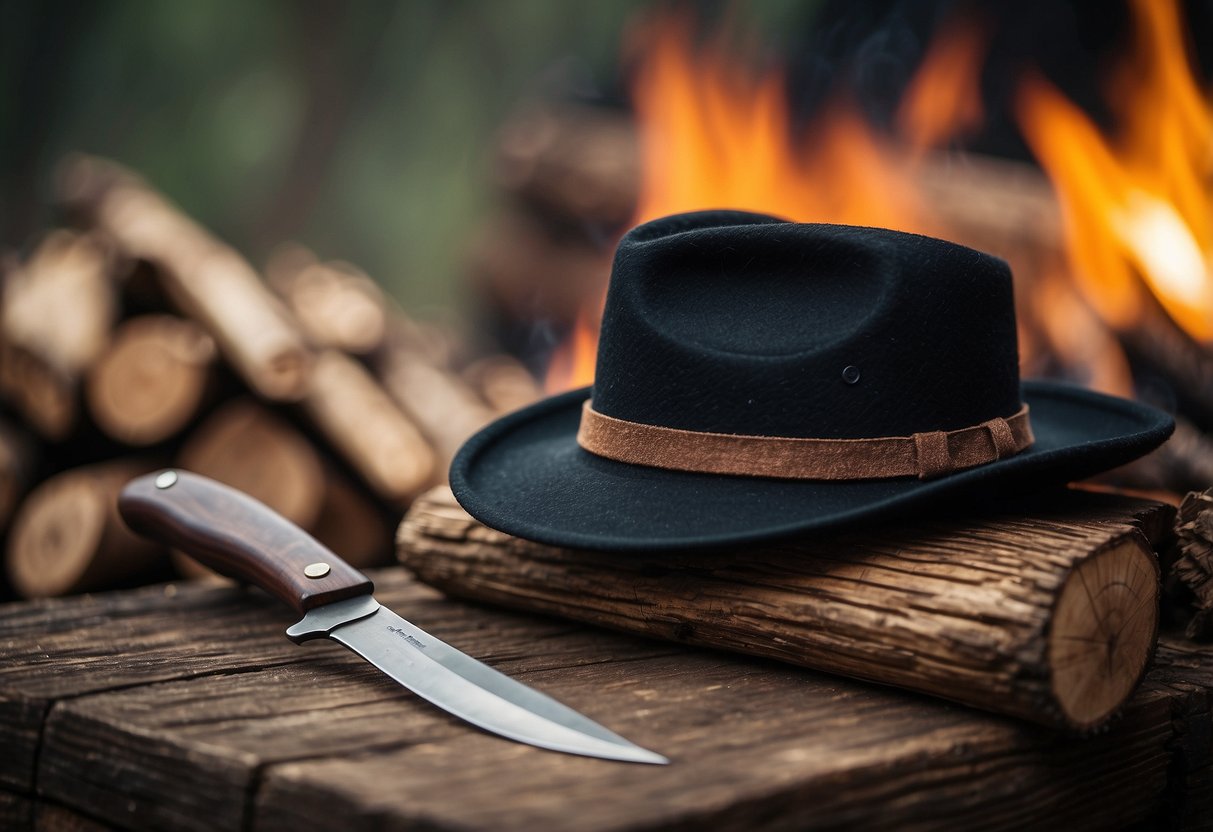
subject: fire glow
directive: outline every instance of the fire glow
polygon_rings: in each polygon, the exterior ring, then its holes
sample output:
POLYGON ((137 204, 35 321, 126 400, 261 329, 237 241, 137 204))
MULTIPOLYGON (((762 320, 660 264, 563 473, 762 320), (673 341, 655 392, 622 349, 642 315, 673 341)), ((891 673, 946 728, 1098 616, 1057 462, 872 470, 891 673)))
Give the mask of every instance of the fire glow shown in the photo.
POLYGON ((1200 91, 1188 64, 1178 8, 1170 2, 1133 1, 1136 45, 1114 80, 1109 98, 1117 105, 1119 128, 1115 141, 1102 136, 1088 117, 1041 78, 1030 74, 1020 89, 1017 106, 1019 120, 1034 153, 1054 184, 1063 210, 1070 265, 1085 298, 1111 326, 1121 330, 1136 325, 1152 293, 1175 322, 1198 341, 1213 342, 1213 194, 1213 109, 1200 91))
MULTIPOLYGON (((984 29, 972 21, 955 21, 941 29, 902 100, 892 137, 872 129, 846 95, 837 95, 805 130, 794 133, 783 73, 746 71, 719 43, 696 47, 690 19, 667 16, 652 22, 633 88, 642 176, 635 223, 677 212, 714 208, 755 210, 804 221, 880 226, 948 238, 918 185, 919 163, 931 152, 979 128, 983 115, 978 83, 986 42, 984 29)), ((1116 142, 1102 135, 1088 117, 1041 78, 1029 73, 1020 85, 1015 112, 1033 152, 1051 181, 1062 209, 1070 276, 1048 296, 1066 298, 1072 321, 1054 330, 1074 329, 1074 319, 1088 319, 1098 337, 1086 340, 1106 352, 1086 381, 1109 392, 1130 393, 1127 368, 1114 338, 1100 332, 1096 319, 1118 331, 1134 326, 1146 303, 1156 303, 1194 339, 1213 342, 1213 110, 1201 93, 1186 60, 1178 9, 1170 3, 1134 0, 1136 44, 1113 79, 1112 98, 1122 104, 1116 142)), ((554 357, 546 384, 552 393, 592 383, 602 296, 588 301, 573 334, 554 357)))

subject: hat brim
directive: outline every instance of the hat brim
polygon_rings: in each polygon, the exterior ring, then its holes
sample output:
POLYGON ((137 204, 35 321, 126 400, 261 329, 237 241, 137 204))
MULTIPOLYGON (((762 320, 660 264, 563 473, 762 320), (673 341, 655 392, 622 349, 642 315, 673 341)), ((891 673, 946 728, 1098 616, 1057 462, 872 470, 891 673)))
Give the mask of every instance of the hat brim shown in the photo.
POLYGON ((1023 399, 1030 407, 1035 442, 1031 448, 1006 459, 925 482, 912 478, 854 481, 807 481, 713 475, 664 470, 612 461, 584 451, 576 442, 582 402, 591 395, 588 387, 550 398, 498 420, 471 438, 453 460, 449 481, 457 499, 472 516, 491 527, 519 537, 558 546, 616 551, 703 548, 765 541, 900 513, 950 495, 964 497, 1075 481, 1123 464, 1159 446, 1173 431, 1173 419, 1152 407, 1059 383, 1036 381, 1022 383, 1023 399))

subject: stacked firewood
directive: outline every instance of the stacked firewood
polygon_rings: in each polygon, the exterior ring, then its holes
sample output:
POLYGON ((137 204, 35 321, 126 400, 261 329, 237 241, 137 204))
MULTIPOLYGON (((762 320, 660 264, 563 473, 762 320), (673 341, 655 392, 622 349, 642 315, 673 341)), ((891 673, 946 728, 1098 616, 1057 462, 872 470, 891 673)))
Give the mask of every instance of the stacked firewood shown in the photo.
MULTIPOLYGON (((284 247, 271 258, 264 281, 251 265, 128 170, 97 158, 73 157, 62 165, 56 191, 73 229, 50 231, 24 260, 5 261, 0 326, 0 524, 7 528, 6 571, 11 590, 24 597, 50 596, 130 584, 164 572, 167 554, 129 534, 116 515, 113 496, 128 478, 167 464, 199 472, 244 490, 303 527, 357 566, 390 560, 392 524, 417 494, 445 477, 446 464, 463 439, 496 414, 537 397, 537 387, 519 363, 498 356, 464 368, 445 331, 410 320, 366 275, 346 263, 323 262, 301 246, 284 247)), ((174 558, 188 574, 201 571, 191 560, 174 558)))

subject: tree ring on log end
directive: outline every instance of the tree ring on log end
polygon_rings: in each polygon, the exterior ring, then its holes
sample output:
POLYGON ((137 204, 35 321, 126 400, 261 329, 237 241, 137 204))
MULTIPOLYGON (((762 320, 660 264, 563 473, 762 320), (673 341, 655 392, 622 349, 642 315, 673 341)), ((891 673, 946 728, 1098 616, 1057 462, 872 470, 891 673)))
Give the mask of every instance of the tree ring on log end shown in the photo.
POLYGON ((194 323, 164 315, 149 315, 127 321, 116 332, 112 346, 91 370, 86 390, 90 410, 99 427, 109 435, 127 444, 145 446, 167 439, 183 428, 201 406, 208 382, 208 366, 215 356, 215 346, 210 336, 194 323))
POLYGON ((86 476, 67 475, 48 482, 30 496, 21 507, 15 520, 9 547, 9 576, 15 589, 25 598, 58 596, 78 586, 91 564, 105 531, 107 514, 106 495, 86 476))
POLYGON ((1077 728, 1093 728, 1115 712, 1139 683, 1154 648, 1158 628, 1159 574, 1155 556, 1140 534, 1120 539, 1081 561, 1069 574, 1059 594, 1048 639, 1048 660, 1053 695, 1065 718, 1077 728))

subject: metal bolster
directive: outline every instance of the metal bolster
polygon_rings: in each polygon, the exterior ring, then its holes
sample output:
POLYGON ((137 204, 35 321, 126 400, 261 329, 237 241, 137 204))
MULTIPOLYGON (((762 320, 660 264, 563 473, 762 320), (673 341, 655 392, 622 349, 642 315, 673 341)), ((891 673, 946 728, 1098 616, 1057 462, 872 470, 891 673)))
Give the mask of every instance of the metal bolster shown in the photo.
POLYGON ((370 594, 321 606, 307 611, 301 620, 286 630, 287 637, 297 644, 309 640, 328 636, 336 627, 372 615, 380 608, 380 604, 370 594))

